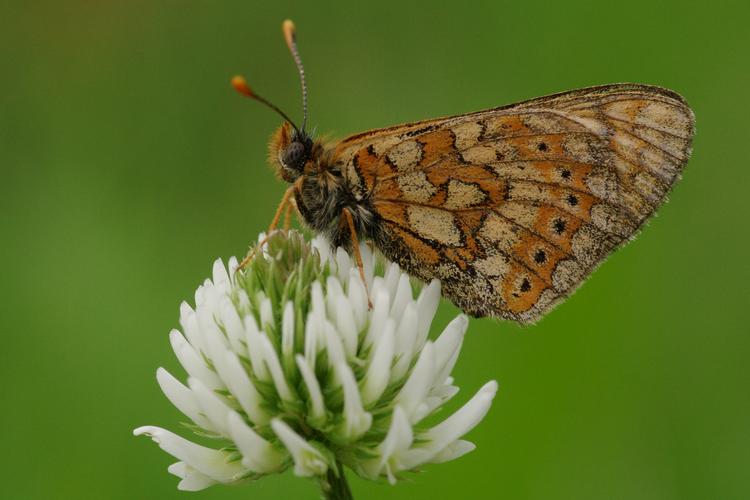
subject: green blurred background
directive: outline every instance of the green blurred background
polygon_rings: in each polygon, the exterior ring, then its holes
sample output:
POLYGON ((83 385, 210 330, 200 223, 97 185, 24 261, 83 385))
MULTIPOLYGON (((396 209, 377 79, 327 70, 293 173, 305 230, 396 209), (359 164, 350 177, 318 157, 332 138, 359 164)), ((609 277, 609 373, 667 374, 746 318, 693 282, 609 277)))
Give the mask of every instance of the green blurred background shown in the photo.
MULTIPOLYGON (((750 499, 750 360, 748 227, 749 18, 748 2, 506 2, 413 3, 391 0, 365 5, 330 1, 257 3, 160 0, 10 2, 0 7, 0 254, 2 264, 0 357, 3 499, 317 498, 316 485, 287 473, 243 487, 215 487, 198 494, 181 493, 166 468, 173 460, 147 439, 131 437, 132 427, 150 423, 178 430, 180 416, 159 391, 154 375, 157 365, 181 375, 166 335, 177 324, 178 306, 210 272, 214 258, 240 254, 270 220, 284 188, 265 164, 267 138, 280 122, 270 111, 237 96, 227 84, 231 74, 246 73, 253 87, 296 117, 300 115, 298 79, 279 32, 284 17, 295 19, 310 86, 311 124, 336 137, 374 127, 486 108, 572 88, 623 81, 657 84, 678 90, 693 106, 698 120, 694 156, 667 204, 635 242, 613 256, 578 293, 534 328, 490 320, 473 320, 456 373, 463 401, 487 379, 498 378, 502 387, 486 420, 469 437, 479 449, 454 463, 433 466, 396 487, 351 479, 357 499, 478 498, 539 499, 750 499)), ((443 325, 457 311, 445 302, 438 322, 443 325)))

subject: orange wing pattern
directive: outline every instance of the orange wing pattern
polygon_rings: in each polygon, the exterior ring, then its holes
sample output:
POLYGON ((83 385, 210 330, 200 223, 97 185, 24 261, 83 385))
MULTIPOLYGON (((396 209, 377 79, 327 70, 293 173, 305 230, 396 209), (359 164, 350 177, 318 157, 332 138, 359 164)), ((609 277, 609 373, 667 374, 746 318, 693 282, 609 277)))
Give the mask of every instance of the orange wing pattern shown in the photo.
POLYGON ((498 316, 522 322, 534 322, 569 295, 613 249, 629 239, 661 204, 690 156, 695 117, 680 95, 658 87, 624 84, 590 88, 558 94, 491 110, 377 130, 349 137, 337 144, 332 160, 343 172, 348 186, 359 198, 368 201, 380 220, 373 242, 385 255, 422 280, 441 279, 444 293, 466 312, 479 316, 498 316))

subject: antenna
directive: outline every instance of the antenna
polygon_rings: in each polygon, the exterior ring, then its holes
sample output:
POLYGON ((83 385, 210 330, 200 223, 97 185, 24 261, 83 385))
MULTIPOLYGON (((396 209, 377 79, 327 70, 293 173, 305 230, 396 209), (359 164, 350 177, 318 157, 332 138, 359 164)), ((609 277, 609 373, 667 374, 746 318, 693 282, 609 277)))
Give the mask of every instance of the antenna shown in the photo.
POLYGON ((231 84, 238 93, 262 103, 276 112, 283 117, 286 121, 290 123, 299 136, 300 134, 300 130, 290 118, 279 108, 252 90, 247 83, 244 77, 238 75, 233 77, 231 80, 231 84))
POLYGON ((288 19, 282 23, 282 29, 286 43, 291 53, 298 70, 302 89, 303 111, 303 120, 301 129, 303 132, 306 126, 308 105, 307 91, 304 68, 297 48, 296 39, 296 29, 294 23, 288 19))

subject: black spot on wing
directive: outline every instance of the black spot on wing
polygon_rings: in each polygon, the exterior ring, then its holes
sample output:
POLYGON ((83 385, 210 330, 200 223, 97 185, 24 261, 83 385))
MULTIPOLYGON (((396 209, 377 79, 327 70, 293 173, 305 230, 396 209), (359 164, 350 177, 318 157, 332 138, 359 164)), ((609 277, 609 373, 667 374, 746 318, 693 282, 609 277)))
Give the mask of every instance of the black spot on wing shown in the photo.
POLYGON ((566 226, 566 221, 558 218, 553 221, 553 228, 556 234, 561 235, 565 232, 566 226))
POLYGON ((543 249, 539 249, 535 252, 534 257, 534 261, 538 264, 543 264, 547 259, 546 253, 543 249))

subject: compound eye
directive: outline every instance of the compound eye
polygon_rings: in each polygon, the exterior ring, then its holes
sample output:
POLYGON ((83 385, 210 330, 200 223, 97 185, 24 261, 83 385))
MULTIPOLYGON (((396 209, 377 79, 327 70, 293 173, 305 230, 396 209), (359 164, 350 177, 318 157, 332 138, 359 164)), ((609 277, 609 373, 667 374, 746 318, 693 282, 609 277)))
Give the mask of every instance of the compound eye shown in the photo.
POLYGON ((284 150, 281 156, 281 160, 285 167, 293 169, 300 169, 302 161, 304 160, 305 148, 303 144, 295 141, 289 144, 284 150))

